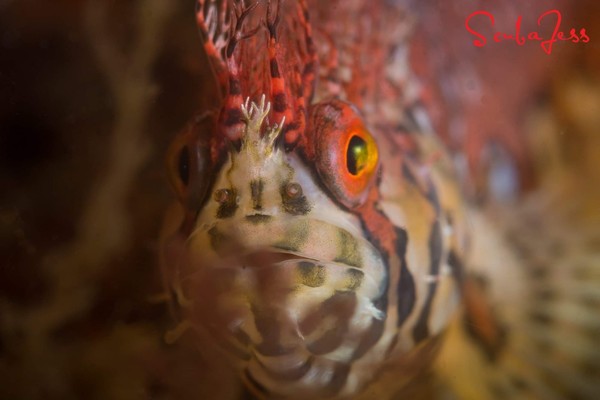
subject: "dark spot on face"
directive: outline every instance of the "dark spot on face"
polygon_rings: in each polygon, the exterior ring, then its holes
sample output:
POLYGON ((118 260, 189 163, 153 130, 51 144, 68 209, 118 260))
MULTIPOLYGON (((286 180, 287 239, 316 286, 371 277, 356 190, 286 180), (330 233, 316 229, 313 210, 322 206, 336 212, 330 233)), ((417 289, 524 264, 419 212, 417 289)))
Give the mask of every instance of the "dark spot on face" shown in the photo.
POLYGON ((218 230, 218 229, 214 227, 207 231, 210 238, 210 244, 212 249, 219 254, 222 254, 225 250, 227 246, 230 242, 228 237, 218 230))
POLYGON ((360 268, 362 267, 362 256, 360 252, 358 241, 349 233, 342 229, 338 229, 338 244, 339 252, 334 260, 334 261, 342 263, 346 265, 355 267, 360 268))
POLYGON ((251 181, 250 185, 251 189, 251 197, 253 205, 253 210, 262 210, 262 196, 264 188, 264 181, 260 179, 251 181))
POLYGON ((290 192, 290 185, 298 185, 294 183, 286 183, 280 187, 280 192, 282 200, 282 204, 284 211, 290 214, 295 215, 304 215, 308 213, 311 208, 305 196, 300 191, 300 195, 290 192))
POLYGON ((364 272, 353 268, 349 268, 351 269, 347 269, 345 273, 347 277, 347 283, 345 289, 351 291, 356 291, 361 286, 364 276, 364 272))
POLYGON ((232 217, 235 213, 238 207, 237 200, 237 193, 235 189, 221 189, 214 193, 216 198, 215 200, 219 202, 219 206, 216 213, 217 218, 222 219, 232 217))
POLYGON ((250 223, 258 225, 259 224, 267 223, 272 220, 272 216, 261 214, 251 214, 253 215, 248 215, 245 217, 247 221, 251 222, 250 223))
POLYGON ((320 287, 325 283, 326 275, 325 267, 321 265, 317 265, 309 262, 300 262, 298 265, 298 271, 300 276, 300 280, 303 285, 311 287, 320 287))

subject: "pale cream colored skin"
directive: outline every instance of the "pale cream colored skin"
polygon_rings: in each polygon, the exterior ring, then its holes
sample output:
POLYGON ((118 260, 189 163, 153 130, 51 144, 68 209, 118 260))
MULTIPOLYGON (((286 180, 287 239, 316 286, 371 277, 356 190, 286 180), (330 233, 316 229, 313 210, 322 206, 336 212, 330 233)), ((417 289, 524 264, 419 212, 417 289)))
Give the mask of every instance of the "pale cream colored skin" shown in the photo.
MULTIPOLYGON (((233 217, 218 218, 219 201, 211 197, 198 215, 194 230, 187 240, 178 244, 185 257, 174 268, 172 259, 164 259, 166 267, 176 271, 171 278, 181 306, 190 310, 204 301, 199 292, 216 290, 210 287, 198 291, 196 282, 209 275, 232 271, 234 277, 225 291, 214 293, 215 302, 205 312, 228 316, 223 336, 242 331, 255 346, 263 340, 252 305, 256 303, 274 305, 283 326, 280 341, 295 350, 282 356, 264 356, 233 339, 228 342, 243 352, 250 352, 250 360, 239 362, 269 391, 293 398, 309 396, 328 398, 322 391, 335 372, 337 363, 349 363, 350 369, 343 386, 333 397, 340 398, 355 395, 380 371, 385 362, 403 359, 416 346, 411 332, 424 304, 429 285, 438 283, 428 323, 431 334, 436 335, 446 326, 458 303, 457 285, 450 276, 449 267, 443 264, 439 275, 429 276, 429 251, 427 246, 431 223, 436 217, 430 205, 416 189, 398 184, 392 161, 382 175, 382 208, 393 223, 410 233, 406 257, 407 267, 415 280, 416 296, 414 310, 398 331, 397 324, 397 287, 400 260, 395 254, 390 261, 389 276, 379 251, 363 235, 359 220, 352 214, 343 210, 322 191, 305 165, 293 153, 287 154, 272 146, 282 125, 268 125, 269 105, 246 102, 242 110, 245 116, 244 138, 240 152, 232 151, 217 177, 213 190, 235 189, 237 208, 233 217), (354 268, 335 259, 344 250, 339 238, 341 234, 351 237, 361 263, 362 282, 355 292, 357 303, 344 339, 333 351, 315 357, 304 345, 335 326, 336 319, 324 317, 318 328, 308 336, 303 336, 298 324, 333 295, 350 287, 348 271, 354 268), (290 182, 299 184, 311 210, 304 215, 291 215, 283 210, 281 187, 290 182), (350 357, 374 319, 384 320, 383 333, 376 343, 359 359, 351 361, 350 357), (322 285, 308 286, 297 273, 300 262, 317 263, 324 268, 322 285), (298 380, 281 382, 264 373, 262 366, 278 372, 295 369, 310 357, 311 369, 298 380), (261 214, 272 218, 267 222, 258 224, 245 218, 256 214, 251 193, 250 181, 263 181, 261 214), (280 259, 267 258, 272 274, 267 276, 251 257, 263 252, 271 257, 285 255, 280 259), (216 251, 213 243, 215 230, 224 236, 229 248, 225 253, 216 251), (388 290, 387 310, 377 310, 372 301, 388 290), (390 345, 396 335, 397 343, 390 354, 390 345)), ((459 224, 452 229, 442 220, 444 261, 451 246, 462 246, 457 237, 463 227, 459 224)), ((442 206, 453 209, 457 208, 457 192, 451 184, 440 192, 442 206)), ((448 179, 443 168, 438 168, 434 180, 448 179)), ((205 329, 195 316, 190 321, 198 331, 205 329)), ((381 158, 387 163, 386 145, 380 144, 381 158)), ((457 211, 455 217, 459 222, 463 215, 457 211)))
MULTIPOLYGON (((268 128, 265 136, 261 137, 260 128, 270 106, 252 103, 245 113, 247 118, 245 137, 241 152, 230 155, 213 188, 236 188, 238 208, 234 217, 220 220, 216 218, 219 203, 211 199, 198 216, 196 226, 186 245, 191 260, 202 260, 193 268, 234 268, 238 270, 234 290, 223 294, 219 299, 220 306, 233 311, 239 318, 230 322, 248 334, 253 343, 259 343, 262 337, 255 325, 250 303, 256 297, 264 298, 266 294, 260 292, 253 268, 240 269, 240 254, 231 254, 231 259, 215 253, 210 244, 210 228, 217 228, 249 253, 259 250, 282 252, 278 245, 295 242, 305 231, 307 235, 296 250, 286 250, 292 257, 278 263, 281 286, 299 286, 294 268, 301 260, 316 260, 326 268, 326 284, 319 287, 299 287, 284 301, 290 324, 294 324, 334 293, 349 284, 345 272, 348 267, 335 260, 340 251, 338 239, 340 228, 356 239, 363 264, 361 269, 365 274, 362 285, 357 292, 359 303, 351 322, 352 329, 360 332, 368 327, 372 318, 383 318, 382 312, 372 305, 371 301, 382 289, 381 284, 385 276, 383 261, 375 248, 364 239, 357 219, 342 210, 328 198, 314 182, 311 175, 300 161, 271 145, 279 132, 278 126, 268 128), (312 208, 307 215, 289 215, 282 209, 280 189, 285 182, 298 183, 312 208), (264 182, 261 214, 273 217, 270 222, 256 225, 244 217, 258 213, 253 209, 249 182, 259 179, 264 182)), ((355 337, 314 362, 310 371, 300 380, 283 385, 269 380, 251 361, 247 367, 267 387, 276 387, 280 393, 292 396, 312 392, 311 388, 320 386, 320 381, 326 382, 332 374, 332 363, 347 360, 360 337, 355 337)), ((293 367, 311 355, 308 351, 299 347, 294 354, 283 357, 266 357, 255 355, 262 363, 279 370, 293 367)), ((345 393, 353 393, 375 372, 374 368, 358 368, 347 381, 345 393)), ((373 351, 363 358, 362 364, 378 365, 383 357, 383 350, 390 343, 387 339, 380 341, 380 351, 373 351)), ((311 338, 298 336, 287 338, 291 346, 299 339, 311 341, 311 338)), ((323 325, 313 336, 329 328, 326 319, 323 325)), ((194 296, 184 293, 185 298, 194 296)))

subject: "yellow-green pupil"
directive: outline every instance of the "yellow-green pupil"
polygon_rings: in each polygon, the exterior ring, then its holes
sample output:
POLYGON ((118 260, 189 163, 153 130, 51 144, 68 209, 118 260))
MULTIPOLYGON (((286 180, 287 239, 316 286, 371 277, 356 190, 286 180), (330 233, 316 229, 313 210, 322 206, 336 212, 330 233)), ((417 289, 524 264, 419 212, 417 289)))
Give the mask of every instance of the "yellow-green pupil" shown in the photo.
POLYGON ((361 138, 357 136, 353 136, 350 141, 348 146, 347 153, 347 169, 352 175, 356 175, 366 166, 368 158, 368 154, 367 143, 361 138))

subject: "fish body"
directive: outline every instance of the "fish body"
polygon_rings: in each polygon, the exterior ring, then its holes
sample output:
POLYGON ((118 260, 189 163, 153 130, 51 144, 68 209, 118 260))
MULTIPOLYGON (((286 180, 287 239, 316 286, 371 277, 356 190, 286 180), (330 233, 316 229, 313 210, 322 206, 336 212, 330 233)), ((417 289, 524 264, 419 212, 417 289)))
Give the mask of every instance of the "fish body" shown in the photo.
MULTIPOLYGON (((179 198, 178 217, 170 226, 163 242, 164 275, 179 315, 202 337, 225 352, 250 391, 259 398, 394 398, 433 365, 450 325, 461 319, 460 302, 476 327, 471 333, 491 355, 504 343, 503 332, 483 295, 484 290, 467 278, 466 266, 472 262, 473 238, 467 223, 468 212, 452 161, 435 134, 434 124, 420 101, 423 92, 410 65, 408 39, 411 20, 401 7, 390 2, 349 2, 329 8, 302 0, 257 2, 197 0, 196 17, 220 95, 213 110, 204 110, 173 142, 168 160, 173 185, 179 198)), ((440 358, 451 365, 455 357, 442 349, 440 358)))

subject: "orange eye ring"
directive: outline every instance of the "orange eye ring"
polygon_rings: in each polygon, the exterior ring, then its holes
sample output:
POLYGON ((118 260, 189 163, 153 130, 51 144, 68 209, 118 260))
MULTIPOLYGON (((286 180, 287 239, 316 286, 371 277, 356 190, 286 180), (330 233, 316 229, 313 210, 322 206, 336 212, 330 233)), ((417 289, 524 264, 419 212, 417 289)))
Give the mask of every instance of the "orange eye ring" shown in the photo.
POLYGON ((367 129, 354 107, 349 104, 339 100, 334 100, 315 105, 311 110, 311 116, 308 134, 313 147, 311 154, 314 155, 316 169, 325 184, 340 203, 349 208, 359 207, 365 200, 369 190, 374 182, 379 163, 379 153, 375 140, 367 129))
POLYGON ((215 128, 215 120, 212 114, 206 114, 187 126, 172 142, 167 153, 167 167, 169 180, 179 200, 187 207, 191 209, 197 209, 205 197, 210 183, 210 174, 213 163, 211 151, 210 134, 215 128))

